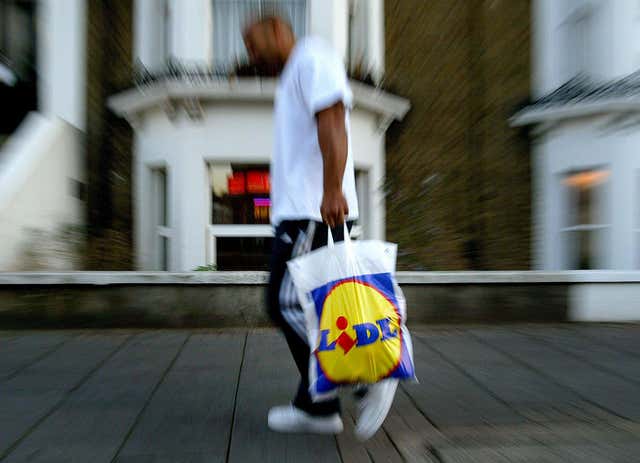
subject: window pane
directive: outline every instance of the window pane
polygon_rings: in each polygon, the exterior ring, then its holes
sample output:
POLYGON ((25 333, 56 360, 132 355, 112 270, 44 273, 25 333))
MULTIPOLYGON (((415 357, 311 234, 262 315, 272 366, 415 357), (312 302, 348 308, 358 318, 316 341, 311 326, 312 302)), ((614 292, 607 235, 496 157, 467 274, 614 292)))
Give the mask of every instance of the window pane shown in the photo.
POLYGON ((592 199, 593 192, 593 188, 580 188, 577 192, 577 203, 576 212, 577 222, 573 225, 584 224, 593 224, 592 220, 593 198, 592 199))
POLYGON ((268 270, 273 238, 265 237, 251 237, 247 238, 216 238, 217 260, 217 269, 225 271, 238 270, 268 270))
POLYGON ((36 58, 36 16, 35 12, 36 6, 36 1, 11 1, 1 0, 0 5, 0 62, 13 72, 17 79, 23 81, 30 81, 35 78, 36 58))
POLYGON ((607 268, 606 253, 606 242, 609 238, 609 229, 605 229, 572 231, 565 233, 567 258, 567 269, 572 270, 590 270, 607 268))
POLYGON ((156 225, 161 226, 168 226, 168 220, 167 175, 166 169, 162 168, 152 170, 153 181, 154 185, 154 193, 155 199, 154 199, 156 210, 156 225))
POLYGON ((212 198, 212 208, 211 223, 216 224, 270 224, 270 179, 268 166, 262 165, 248 165, 212 164, 209 168, 209 173, 212 198))
POLYGON ((601 203, 603 199, 604 188, 603 187, 609 176, 609 172, 605 170, 589 170, 570 174, 565 177, 563 182, 567 189, 567 215, 566 226, 591 225, 602 225, 606 222, 603 217, 604 209, 601 203))
POLYGON ((608 170, 586 170, 566 175, 563 181, 566 189, 566 210, 567 214, 566 227, 576 227, 565 231, 564 240, 566 254, 565 261, 567 269, 593 269, 602 268, 606 265, 603 254, 606 244, 604 240, 607 235, 606 205, 604 204, 605 196, 605 186, 610 174, 608 170))
POLYGON ((594 269, 595 267, 594 257, 592 252, 593 246, 593 231, 579 231, 570 233, 572 253, 572 260, 570 268, 577 270, 585 270, 594 269))
POLYGON ((159 251, 160 261, 160 270, 165 271, 169 270, 169 239, 163 236, 160 236, 159 239, 160 247, 159 251))
POLYGON ((166 170, 163 169, 158 172, 159 192, 159 219, 160 225, 167 226, 168 221, 167 204, 168 204, 167 197, 167 179, 166 170))
POLYGON ((242 28, 246 21, 260 12, 276 12, 284 16, 291 24, 296 35, 300 37, 305 35, 306 21, 306 0, 212 0, 213 4, 214 54, 214 64, 221 70, 231 70, 239 62, 247 62, 247 56, 242 36, 242 28))

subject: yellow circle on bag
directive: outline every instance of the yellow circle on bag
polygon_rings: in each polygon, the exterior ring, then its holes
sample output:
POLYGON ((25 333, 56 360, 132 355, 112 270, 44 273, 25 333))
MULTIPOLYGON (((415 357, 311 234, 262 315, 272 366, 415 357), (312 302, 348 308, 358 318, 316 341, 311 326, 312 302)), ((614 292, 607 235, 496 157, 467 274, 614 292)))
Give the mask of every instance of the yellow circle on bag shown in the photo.
POLYGON ((320 323, 320 336, 315 352, 320 368, 326 377, 333 383, 373 383, 391 375, 401 362, 402 344, 399 314, 394 305, 387 297, 372 285, 359 281, 349 280, 338 283, 329 293, 324 301, 320 323))

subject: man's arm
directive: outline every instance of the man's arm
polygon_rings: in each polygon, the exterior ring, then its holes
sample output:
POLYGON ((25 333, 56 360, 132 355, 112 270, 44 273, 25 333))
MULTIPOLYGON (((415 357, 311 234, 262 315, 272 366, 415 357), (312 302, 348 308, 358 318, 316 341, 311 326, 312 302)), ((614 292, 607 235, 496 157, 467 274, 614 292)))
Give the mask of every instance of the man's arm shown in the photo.
POLYGON ((332 228, 342 225, 348 215, 348 205, 342 190, 342 183, 347 159, 348 149, 347 135, 345 125, 345 108, 341 101, 332 106, 317 113, 318 139, 323 158, 323 198, 321 208, 322 220, 332 228))

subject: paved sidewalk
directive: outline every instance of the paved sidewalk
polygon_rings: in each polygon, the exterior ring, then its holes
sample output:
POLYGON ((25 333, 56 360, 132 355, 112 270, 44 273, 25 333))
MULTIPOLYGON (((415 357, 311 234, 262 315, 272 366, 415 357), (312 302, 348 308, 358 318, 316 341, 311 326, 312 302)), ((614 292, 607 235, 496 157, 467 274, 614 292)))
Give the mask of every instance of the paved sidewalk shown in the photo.
POLYGON ((433 462, 640 462, 640 325, 516 325, 512 326, 413 327, 418 384, 407 384, 401 389, 383 429, 363 446, 353 440, 353 407, 347 400, 344 416, 348 429, 338 438, 274 434, 266 429, 266 412, 272 404, 287 402, 295 389, 294 368, 283 340, 273 331, 92 331, 0 332, 0 462, 91 462, 146 463, 203 462, 389 462, 402 461, 433 462))

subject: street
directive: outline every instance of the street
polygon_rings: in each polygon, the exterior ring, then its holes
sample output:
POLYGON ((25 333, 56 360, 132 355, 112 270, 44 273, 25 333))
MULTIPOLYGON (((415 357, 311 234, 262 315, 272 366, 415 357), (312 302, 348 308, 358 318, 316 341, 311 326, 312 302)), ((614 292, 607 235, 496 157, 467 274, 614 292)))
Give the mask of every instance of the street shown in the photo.
POLYGON ((157 463, 230 461, 235 462, 367 462, 371 461, 474 462, 640 462, 640 325, 525 325, 412 327, 418 384, 404 384, 398 392, 394 406, 384 426, 373 439, 362 445, 353 440, 354 403, 345 390, 344 413, 346 431, 337 437, 275 434, 266 429, 266 413, 271 405, 288 402, 295 388, 294 366, 283 339, 273 330, 158 330, 0 331, 0 462, 80 462, 157 463))

